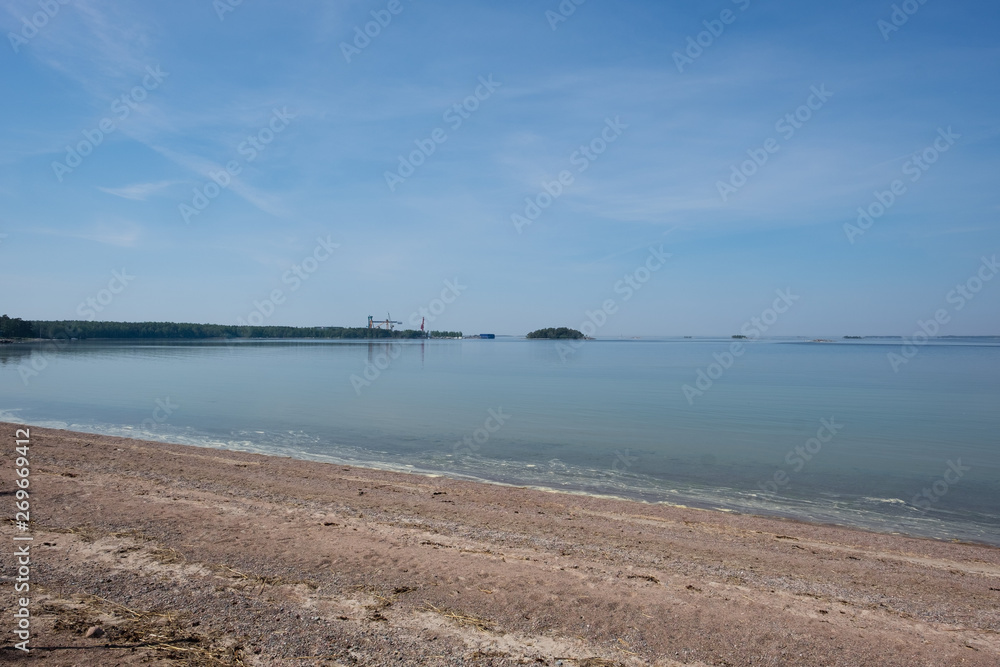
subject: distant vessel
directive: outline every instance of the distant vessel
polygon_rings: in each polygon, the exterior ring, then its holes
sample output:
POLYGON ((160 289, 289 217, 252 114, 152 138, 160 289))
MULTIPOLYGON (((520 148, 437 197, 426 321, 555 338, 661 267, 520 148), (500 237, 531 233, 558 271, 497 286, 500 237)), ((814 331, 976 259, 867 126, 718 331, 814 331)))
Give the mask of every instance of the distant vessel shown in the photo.
POLYGON ((479 334, 479 338, 482 339, 495 339, 495 334, 490 333, 488 334, 479 334))

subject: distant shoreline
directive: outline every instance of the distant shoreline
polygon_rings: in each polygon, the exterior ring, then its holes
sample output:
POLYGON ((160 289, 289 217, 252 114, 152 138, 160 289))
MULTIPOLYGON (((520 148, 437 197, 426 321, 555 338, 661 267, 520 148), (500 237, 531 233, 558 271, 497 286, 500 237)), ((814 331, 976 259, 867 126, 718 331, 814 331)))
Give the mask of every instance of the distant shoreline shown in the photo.
POLYGON ((355 327, 326 326, 302 327, 245 324, 231 325, 164 322, 129 322, 62 320, 47 321, 5 318, 3 322, 2 337, 11 338, 50 340, 94 339, 125 340, 183 339, 194 340, 227 339, 307 338, 326 339, 417 339, 462 337, 462 331, 428 331, 412 329, 395 329, 393 323, 355 327))
MULTIPOLYGON (((154 341, 185 341, 189 342, 206 341, 210 342, 334 340, 346 340, 362 342, 414 340, 484 340, 477 335, 449 336, 421 336, 376 334, 372 336, 320 336, 298 335, 264 336, 258 335, 246 336, 61 336, 28 338, 24 337, 0 340, 0 344, 47 343, 57 341, 110 341, 131 342, 154 341)), ((745 342, 767 341, 778 342, 821 342, 830 343, 847 342, 856 343, 870 341, 903 341, 907 336, 896 335, 847 336, 830 338, 824 338, 807 335, 789 335, 785 336, 766 336, 745 342)), ((580 340, 599 341, 617 341, 672 340, 698 342, 727 342, 733 338, 725 334, 698 336, 678 335, 612 336, 587 337, 580 340)), ((954 335, 931 337, 930 341, 1000 339, 1000 334, 990 335, 954 335)), ((496 334, 495 339, 518 339, 542 341, 559 341, 564 339, 529 338, 525 335, 509 334, 496 334)), ((402 330, 398 334, 409 334, 412 330, 402 330)))

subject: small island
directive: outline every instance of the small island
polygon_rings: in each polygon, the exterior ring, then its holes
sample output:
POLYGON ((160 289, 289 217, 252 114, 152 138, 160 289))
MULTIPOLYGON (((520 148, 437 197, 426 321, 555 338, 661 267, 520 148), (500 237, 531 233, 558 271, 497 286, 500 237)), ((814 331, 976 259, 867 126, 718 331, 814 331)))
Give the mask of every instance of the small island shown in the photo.
POLYGON ((563 327, 557 328, 546 328, 533 331, 527 334, 527 339, 582 339, 586 338, 584 334, 577 330, 563 327))

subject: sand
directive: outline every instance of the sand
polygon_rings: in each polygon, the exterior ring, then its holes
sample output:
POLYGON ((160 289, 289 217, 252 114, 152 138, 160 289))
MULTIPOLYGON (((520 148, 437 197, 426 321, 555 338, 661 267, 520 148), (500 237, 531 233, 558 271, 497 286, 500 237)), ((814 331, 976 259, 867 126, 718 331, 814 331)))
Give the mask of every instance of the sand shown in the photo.
MULTIPOLYGON (((0 663, 60 665, 562 665, 566 667, 609 665, 1000 665, 1000 548, 911 538, 784 520, 606 499, 31 427, 32 653, 14 651, 12 537, 21 534, 5 520, 0 663)), ((0 424, 4 506, 13 519, 14 424, 0 424)))

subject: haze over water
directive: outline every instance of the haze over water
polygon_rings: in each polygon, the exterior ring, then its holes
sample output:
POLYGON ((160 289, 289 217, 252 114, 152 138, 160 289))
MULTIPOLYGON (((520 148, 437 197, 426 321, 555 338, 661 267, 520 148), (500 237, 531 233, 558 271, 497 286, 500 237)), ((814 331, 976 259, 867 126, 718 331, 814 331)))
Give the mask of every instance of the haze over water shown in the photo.
POLYGON ((824 344, 792 339, 755 341, 703 394, 688 400, 682 390, 732 344, 729 339, 592 340, 572 350, 555 341, 500 340, 364 342, 346 341, 188 342, 75 342, 62 350, 44 349, 45 367, 25 385, 17 372, 20 362, 41 362, 41 346, 19 345, 0 347, 0 418, 38 425, 393 469, 461 476, 506 483, 796 517, 927 536, 1000 543, 1000 451, 996 437, 1000 399, 1000 338, 940 339, 922 347, 914 359, 893 373, 886 353, 899 350, 899 339, 871 339, 824 344))

